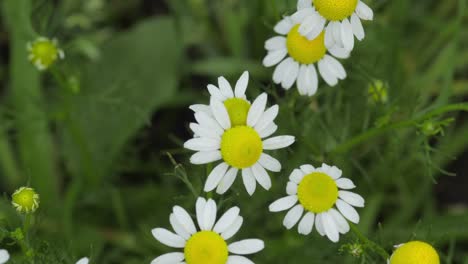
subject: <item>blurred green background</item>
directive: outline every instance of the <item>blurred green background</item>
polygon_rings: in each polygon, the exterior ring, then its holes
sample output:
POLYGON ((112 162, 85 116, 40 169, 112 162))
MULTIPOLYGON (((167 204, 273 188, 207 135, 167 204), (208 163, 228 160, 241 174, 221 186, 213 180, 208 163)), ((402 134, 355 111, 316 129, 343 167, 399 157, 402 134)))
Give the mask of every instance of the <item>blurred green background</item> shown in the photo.
POLYGON ((13 263, 32 263, 7 235, 21 225, 21 218, 10 205, 10 194, 20 186, 31 185, 41 194, 41 205, 27 240, 35 253, 34 263, 73 263, 81 256, 91 256, 93 263, 148 263, 158 255, 173 251, 155 240, 150 232, 153 227, 170 227, 168 218, 173 205, 181 205, 193 213, 196 196, 201 195, 208 168, 189 164, 190 152, 182 148, 183 142, 192 136, 187 126, 194 118, 187 105, 208 102, 209 96, 205 87, 222 74, 233 83, 245 69, 250 71, 249 99, 265 91, 269 94, 269 105, 280 104, 279 133, 295 135, 298 142, 286 150, 272 152, 284 164, 281 173, 270 173, 274 187, 268 192, 258 188, 253 197, 249 197, 239 179, 227 194, 221 197, 213 195, 223 211, 233 205, 240 205, 245 224, 235 239, 257 237, 266 241, 266 248, 251 258, 255 263, 386 263, 370 250, 358 258, 349 255, 343 246, 358 239, 350 232, 335 245, 315 232, 305 238, 294 230, 288 231, 281 225, 284 214, 268 213, 268 204, 284 195, 289 173, 301 164, 335 164, 359 187, 355 190, 366 199, 366 208, 357 210, 361 213, 360 231, 392 253, 392 246, 413 239, 425 240, 438 248, 442 263, 468 263, 468 151, 468 102, 468 12, 466 0, 374 0, 364 1, 375 10, 374 21, 365 24, 366 38, 356 46, 350 59, 343 61, 349 77, 333 88, 322 84, 314 97, 300 97, 295 89, 286 93, 271 81, 272 70, 261 66, 264 41, 274 35, 272 28, 281 17, 295 12, 296 0, 126 0, 0 0, 0 184, 0 248, 7 248, 13 255, 13 263), (26 44, 39 36, 56 37, 67 57, 49 70, 40 74, 27 60, 26 44), (388 102, 372 102, 367 89, 378 80, 388 92, 388 102))

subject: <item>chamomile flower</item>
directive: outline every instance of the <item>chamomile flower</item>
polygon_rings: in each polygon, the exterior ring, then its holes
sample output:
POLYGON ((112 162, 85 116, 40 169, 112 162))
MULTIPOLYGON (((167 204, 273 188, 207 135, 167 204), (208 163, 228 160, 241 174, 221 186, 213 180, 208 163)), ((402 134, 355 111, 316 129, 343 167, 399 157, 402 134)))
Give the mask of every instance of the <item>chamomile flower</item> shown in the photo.
POLYGON ((440 262, 439 256, 436 250, 429 244, 424 242, 418 241, 412 241, 396 246, 397 248, 390 258, 390 260, 386 263, 393 264, 418 264, 422 263, 427 264, 439 264, 440 262))
POLYGON ((36 211, 39 206, 40 201, 39 194, 37 194, 33 188, 27 187, 21 187, 13 193, 12 198, 12 204, 18 212, 23 213, 32 213, 36 211))
POLYGON ((7 262, 10 258, 9 252, 8 251, 4 249, 0 249, 0 264, 2 264, 7 263, 7 262))
MULTIPOLYGON (((229 82, 222 76, 218 78, 218 87, 212 84, 208 84, 207 88, 211 96, 212 97, 222 102, 225 106, 228 112, 231 122, 232 126, 242 125, 246 125, 247 114, 250 108, 251 104, 246 98, 245 92, 247 88, 249 79, 249 74, 246 70, 241 76, 236 83, 234 90, 232 88, 229 82)), ((200 104, 190 105, 190 109, 196 113, 201 111, 206 113, 211 116, 213 116, 209 105, 200 104)))
POLYGON ((360 42, 365 35, 361 20, 373 20, 373 11, 362 0, 342 0, 338 1, 322 0, 298 0, 296 16, 297 15, 305 18, 298 29, 298 31, 301 35, 306 37, 310 40, 314 39, 321 34, 325 28, 325 42, 327 47, 336 43, 350 52, 354 47, 354 35, 360 42))
POLYGON ((224 213, 216 223, 217 210, 216 203, 211 199, 206 200, 200 197, 196 203, 196 217, 199 229, 197 229, 191 217, 187 211, 178 205, 174 207, 169 219, 175 233, 162 228, 156 228, 152 230, 152 234, 157 240, 163 244, 174 248, 183 249, 183 252, 175 252, 162 255, 152 261, 152 264, 174 263, 201 264, 209 263, 216 264, 237 264, 254 263, 247 258, 239 255, 249 255, 261 251, 264 247, 264 242, 259 239, 247 239, 227 244, 227 240, 234 236, 239 230, 243 222, 243 217, 239 216, 240 209, 236 207, 231 208, 224 213), (229 255, 231 253, 236 255, 229 255))
POLYGON ((331 241, 336 242, 339 240, 339 234, 345 234, 351 229, 346 219, 354 223, 358 223, 360 219, 359 215, 353 207, 364 207, 364 200, 360 195, 345 190, 356 188, 353 182, 349 179, 341 177, 342 171, 336 167, 323 164, 320 168, 315 168, 311 165, 303 165, 298 169, 293 170, 286 188, 288 196, 278 199, 269 206, 270 212, 276 212, 289 210, 284 219, 283 224, 287 229, 290 229, 299 222, 298 231, 301 234, 306 235, 310 234, 315 223, 316 230, 322 236, 326 235, 331 241))
POLYGON ((51 66, 57 59, 63 59, 65 56, 64 52, 58 47, 58 43, 56 39, 51 40, 45 37, 40 37, 35 40, 27 44, 27 49, 29 53, 28 58, 31 62, 37 69, 41 71, 45 70, 51 66))
POLYGON ((243 182, 248 193, 252 195, 256 188, 256 181, 266 190, 270 189, 272 182, 266 170, 277 172, 281 170, 281 165, 278 160, 262 151, 267 150, 273 150, 287 147, 296 141, 293 136, 278 136, 269 138, 278 128, 273 121, 277 116, 279 109, 278 105, 274 105, 266 110, 267 96, 264 92, 253 102, 248 111, 245 125, 233 125, 229 113, 240 110, 235 108, 229 110, 219 99, 212 97, 210 101, 211 116, 205 112, 201 111, 195 113, 195 118, 198 123, 189 124, 195 136, 183 144, 186 149, 197 151, 189 160, 194 164, 205 164, 221 160, 223 161, 215 167, 208 176, 203 191, 208 192, 216 189, 216 193, 223 194, 231 187, 240 169, 241 170, 243 182))
POLYGON ((318 72, 328 85, 333 86, 337 84, 339 80, 345 79, 347 75, 343 66, 335 57, 343 59, 349 57, 349 52, 335 43, 331 43, 326 47, 325 32, 319 32, 318 36, 310 40, 300 34, 299 31, 300 25, 304 22, 305 16, 300 13, 297 13, 289 17, 284 17, 274 28, 275 32, 281 35, 268 39, 265 43, 265 48, 268 52, 266 56, 263 60, 263 65, 266 67, 277 65, 273 74, 273 80, 276 84, 280 84, 285 89, 290 89, 296 81, 298 90, 301 95, 306 95, 313 96, 316 92, 319 84, 318 72), (317 65, 318 73, 317 72, 315 65, 317 65))

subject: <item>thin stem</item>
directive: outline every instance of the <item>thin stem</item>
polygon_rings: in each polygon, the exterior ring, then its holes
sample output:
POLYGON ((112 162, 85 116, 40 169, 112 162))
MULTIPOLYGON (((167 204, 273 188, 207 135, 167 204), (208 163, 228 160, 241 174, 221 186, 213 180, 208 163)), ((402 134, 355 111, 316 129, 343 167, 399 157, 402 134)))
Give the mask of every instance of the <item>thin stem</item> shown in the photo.
POLYGON ((354 224, 350 223, 351 230, 353 231, 353 232, 364 245, 366 248, 370 248, 373 251, 381 256, 384 260, 388 260, 390 257, 386 250, 382 247, 376 243, 370 240, 362 234, 354 224))
POLYGON ((421 114, 411 119, 394 123, 383 127, 375 128, 369 130, 350 139, 339 145, 330 152, 335 153, 344 153, 346 152, 355 146, 360 144, 372 138, 380 135, 385 133, 399 128, 410 127, 424 120, 437 116, 441 115, 448 112, 457 111, 468 111, 468 103, 460 103, 458 104, 453 104, 441 107, 428 112, 425 114, 421 114))

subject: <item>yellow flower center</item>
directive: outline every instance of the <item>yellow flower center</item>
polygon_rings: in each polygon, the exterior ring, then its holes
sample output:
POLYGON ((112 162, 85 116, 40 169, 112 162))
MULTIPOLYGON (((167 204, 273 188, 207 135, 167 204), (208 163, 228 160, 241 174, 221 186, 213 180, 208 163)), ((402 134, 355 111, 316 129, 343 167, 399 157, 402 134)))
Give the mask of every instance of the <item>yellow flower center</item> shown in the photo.
POLYGON ((238 126, 230 129, 225 132, 222 137, 221 142, 221 151, 224 161, 233 167, 241 169, 249 167, 255 164, 258 160, 263 150, 263 146, 262 141, 259 135, 253 128, 246 126, 238 126))
POLYGON ((289 55, 295 60, 303 64, 311 64, 316 62, 323 58, 326 52, 326 49, 324 39, 324 31, 316 38, 312 40, 309 40, 305 37, 301 35, 298 31, 300 25, 298 24, 293 27, 288 34, 287 39, 287 47, 289 55))
POLYGON ((333 21, 339 21, 351 16, 355 10, 359 0, 312 0, 313 3, 316 9, 322 16, 328 20, 333 21))
POLYGON ((52 42, 48 40, 41 40, 32 44, 32 47, 30 51, 30 59, 34 64, 39 63, 45 68, 47 68, 51 65, 57 60, 58 56, 58 49, 53 42, 52 42))
POLYGON ((25 213, 33 212, 38 208, 39 204, 39 196, 34 190, 34 189, 27 187, 21 187, 21 188, 14 192, 12 196, 12 203, 15 208, 20 212, 25 213))
POLYGON ((250 108, 250 103, 243 99, 237 98, 231 98, 224 101, 224 104, 226 108, 229 115, 232 127, 237 126, 246 125, 246 123, 248 112, 250 108))
POLYGON ((214 232, 210 231, 202 231, 194 234, 187 242, 185 246, 184 252, 185 256, 185 260, 187 264, 226 264, 228 257, 228 248, 226 243, 224 239, 218 234, 214 232))
POLYGON ((438 254, 434 248, 430 245, 424 242, 418 241, 411 241, 399 247, 393 254, 390 260, 390 264, 422 264, 420 263, 429 264, 439 264, 440 262, 438 254))
POLYGON ((319 172, 314 172, 307 175, 303 178, 298 187, 298 196, 299 200, 303 207, 309 211, 314 213, 318 213, 326 211, 330 209, 335 203, 338 197, 338 190, 337 186, 335 182, 331 177, 326 174, 319 172))

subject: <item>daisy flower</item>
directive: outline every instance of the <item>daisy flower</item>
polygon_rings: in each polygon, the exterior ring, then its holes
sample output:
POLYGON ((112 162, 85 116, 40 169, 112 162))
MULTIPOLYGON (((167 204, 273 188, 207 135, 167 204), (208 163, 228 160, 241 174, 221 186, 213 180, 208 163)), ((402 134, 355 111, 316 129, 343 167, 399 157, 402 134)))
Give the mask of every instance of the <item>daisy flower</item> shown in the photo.
MULTIPOLYGON (((220 101, 224 104, 228 111, 229 116, 232 126, 242 125, 246 125, 247 114, 251 105, 247 99, 245 94, 248 84, 249 78, 249 74, 246 70, 241 76, 236 83, 234 90, 224 76, 218 77, 218 87, 212 84, 208 84, 207 88, 212 98, 214 98, 220 101)), ((211 109, 209 105, 200 104, 196 104, 188 107, 195 112, 204 112, 211 116, 213 116, 211 109)))
POLYGON ((190 127, 194 133, 194 138, 185 142, 184 147, 198 152, 189 158, 192 164, 205 164, 221 160, 223 161, 215 167, 208 176, 203 191, 208 192, 216 189, 217 194, 223 194, 231 187, 240 169, 241 170, 243 182, 248 193, 252 196, 256 187, 256 181, 267 191, 271 186, 271 180, 266 170, 277 172, 281 170, 281 165, 278 160, 262 151, 289 147, 296 139, 292 136, 278 136, 269 138, 278 128, 273 121, 277 116, 279 109, 277 104, 265 110, 267 101, 267 94, 263 93, 255 99, 245 115, 245 125, 233 125, 229 113, 238 112, 235 108, 229 109, 217 98, 211 96, 210 105, 212 116, 203 111, 195 112, 195 118, 198 123, 191 123, 190 127))
POLYGON ((439 264, 440 262, 439 256, 436 250, 429 244, 424 242, 418 241, 412 241, 404 244, 398 245, 395 251, 387 262, 389 264, 417 264, 421 263, 428 264, 439 264))
POLYGON ((56 39, 51 40, 45 37, 39 37, 32 42, 27 43, 27 49, 29 54, 28 58, 31 62, 37 69, 41 71, 45 70, 51 66, 58 59, 63 59, 65 56, 64 51, 58 47, 58 43, 56 39))
POLYGON ((285 89, 290 89, 296 81, 298 90, 301 95, 307 95, 311 96, 316 93, 318 85, 318 74, 315 65, 316 64, 320 75, 328 85, 333 86, 337 84, 338 80, 342 80, 346 78, 346 71, 340 62, 335 57, 343 59, 349 57, 349 52, 332 41, 327 47, 324 31, 319 32, 318 36, 310 40, 299 33, 300 26, 304 21, 306 16, 301 13, 297 13, 289 17, 285 17, 274 27, 274 31, 280 35, 268 39, 265 43, 265 47, 267 54, 263 60, 263 65, 266 67, 277 65, 273 74, 273 80, 276 84, 280 84, 285 89))
POLYGON ((254 263, 247 258, 239 255, 246 255, 255 253, 261 251, 264 247, 264 242, 259 239, 247 239, 228 244, 228 240, 236 234, 242 225, 244 219, 239 215, 240 209, 236 207, 231 208, 225 212, 216 223, 217 206, 215 202, 211 199, 206 200, 200 197, 196 203, 196 217, 198 225, 200 229, 197 229, 191 217, 187 211, 178 205, 174 207, 169 219, 175 233, 162 228, 156 228, 152 230, 152 234, 158 241, 167 246, 184 250, 181 252, 175 252, 162 255, 153 260, 151 264, 177 264, 181 263, 194 264, 200 264, 211 263, 222 264, 226 263, 233 264, 241 264, 254 263), (230 252, 235 255, 229 255, 230 252))
POLYGON ((0 249, 0 264, 2 264, 7 263, 7 262, 10 258, 10 256, 7 250, 3 249, 0 249))
POLYGON ((341 177, 342 171, 335 166, 330 166, 323 164, 320 168, 315 168, 311 165, 303 165, 298 169, 293 170, 286 188, 288 196, 278 199, 269 206, 270 212, 277 212, 290 209, 284 218, 283 225, 288 229, 290 229, 299 222, 298 231, 301 234, 306 235, 310 234, 315 223, 316 230, 322 236, 326 235, 331 241, 336 242, 339 240, 339 234, 345 234, 351 229, 346 219, 354 223, 358 223, 360 218, 357 212, 353 207, 364 207, 364 199, 359 195, 345 190, 352 189, 356 187, 350 179, 341 177))
POLYGON ((298 10, 295 14, 305 18, 298 29, 299 33, 311 40, 320 35, 325 28, 325 43, 329 45, 335 43, 349 51, 354 48, 354 35, 360 42, 365 35, 361 20, 373 20, 373 11, 362 0, 342 0, 338 1, 322 0, 298 0, 297 6, 298 10))

